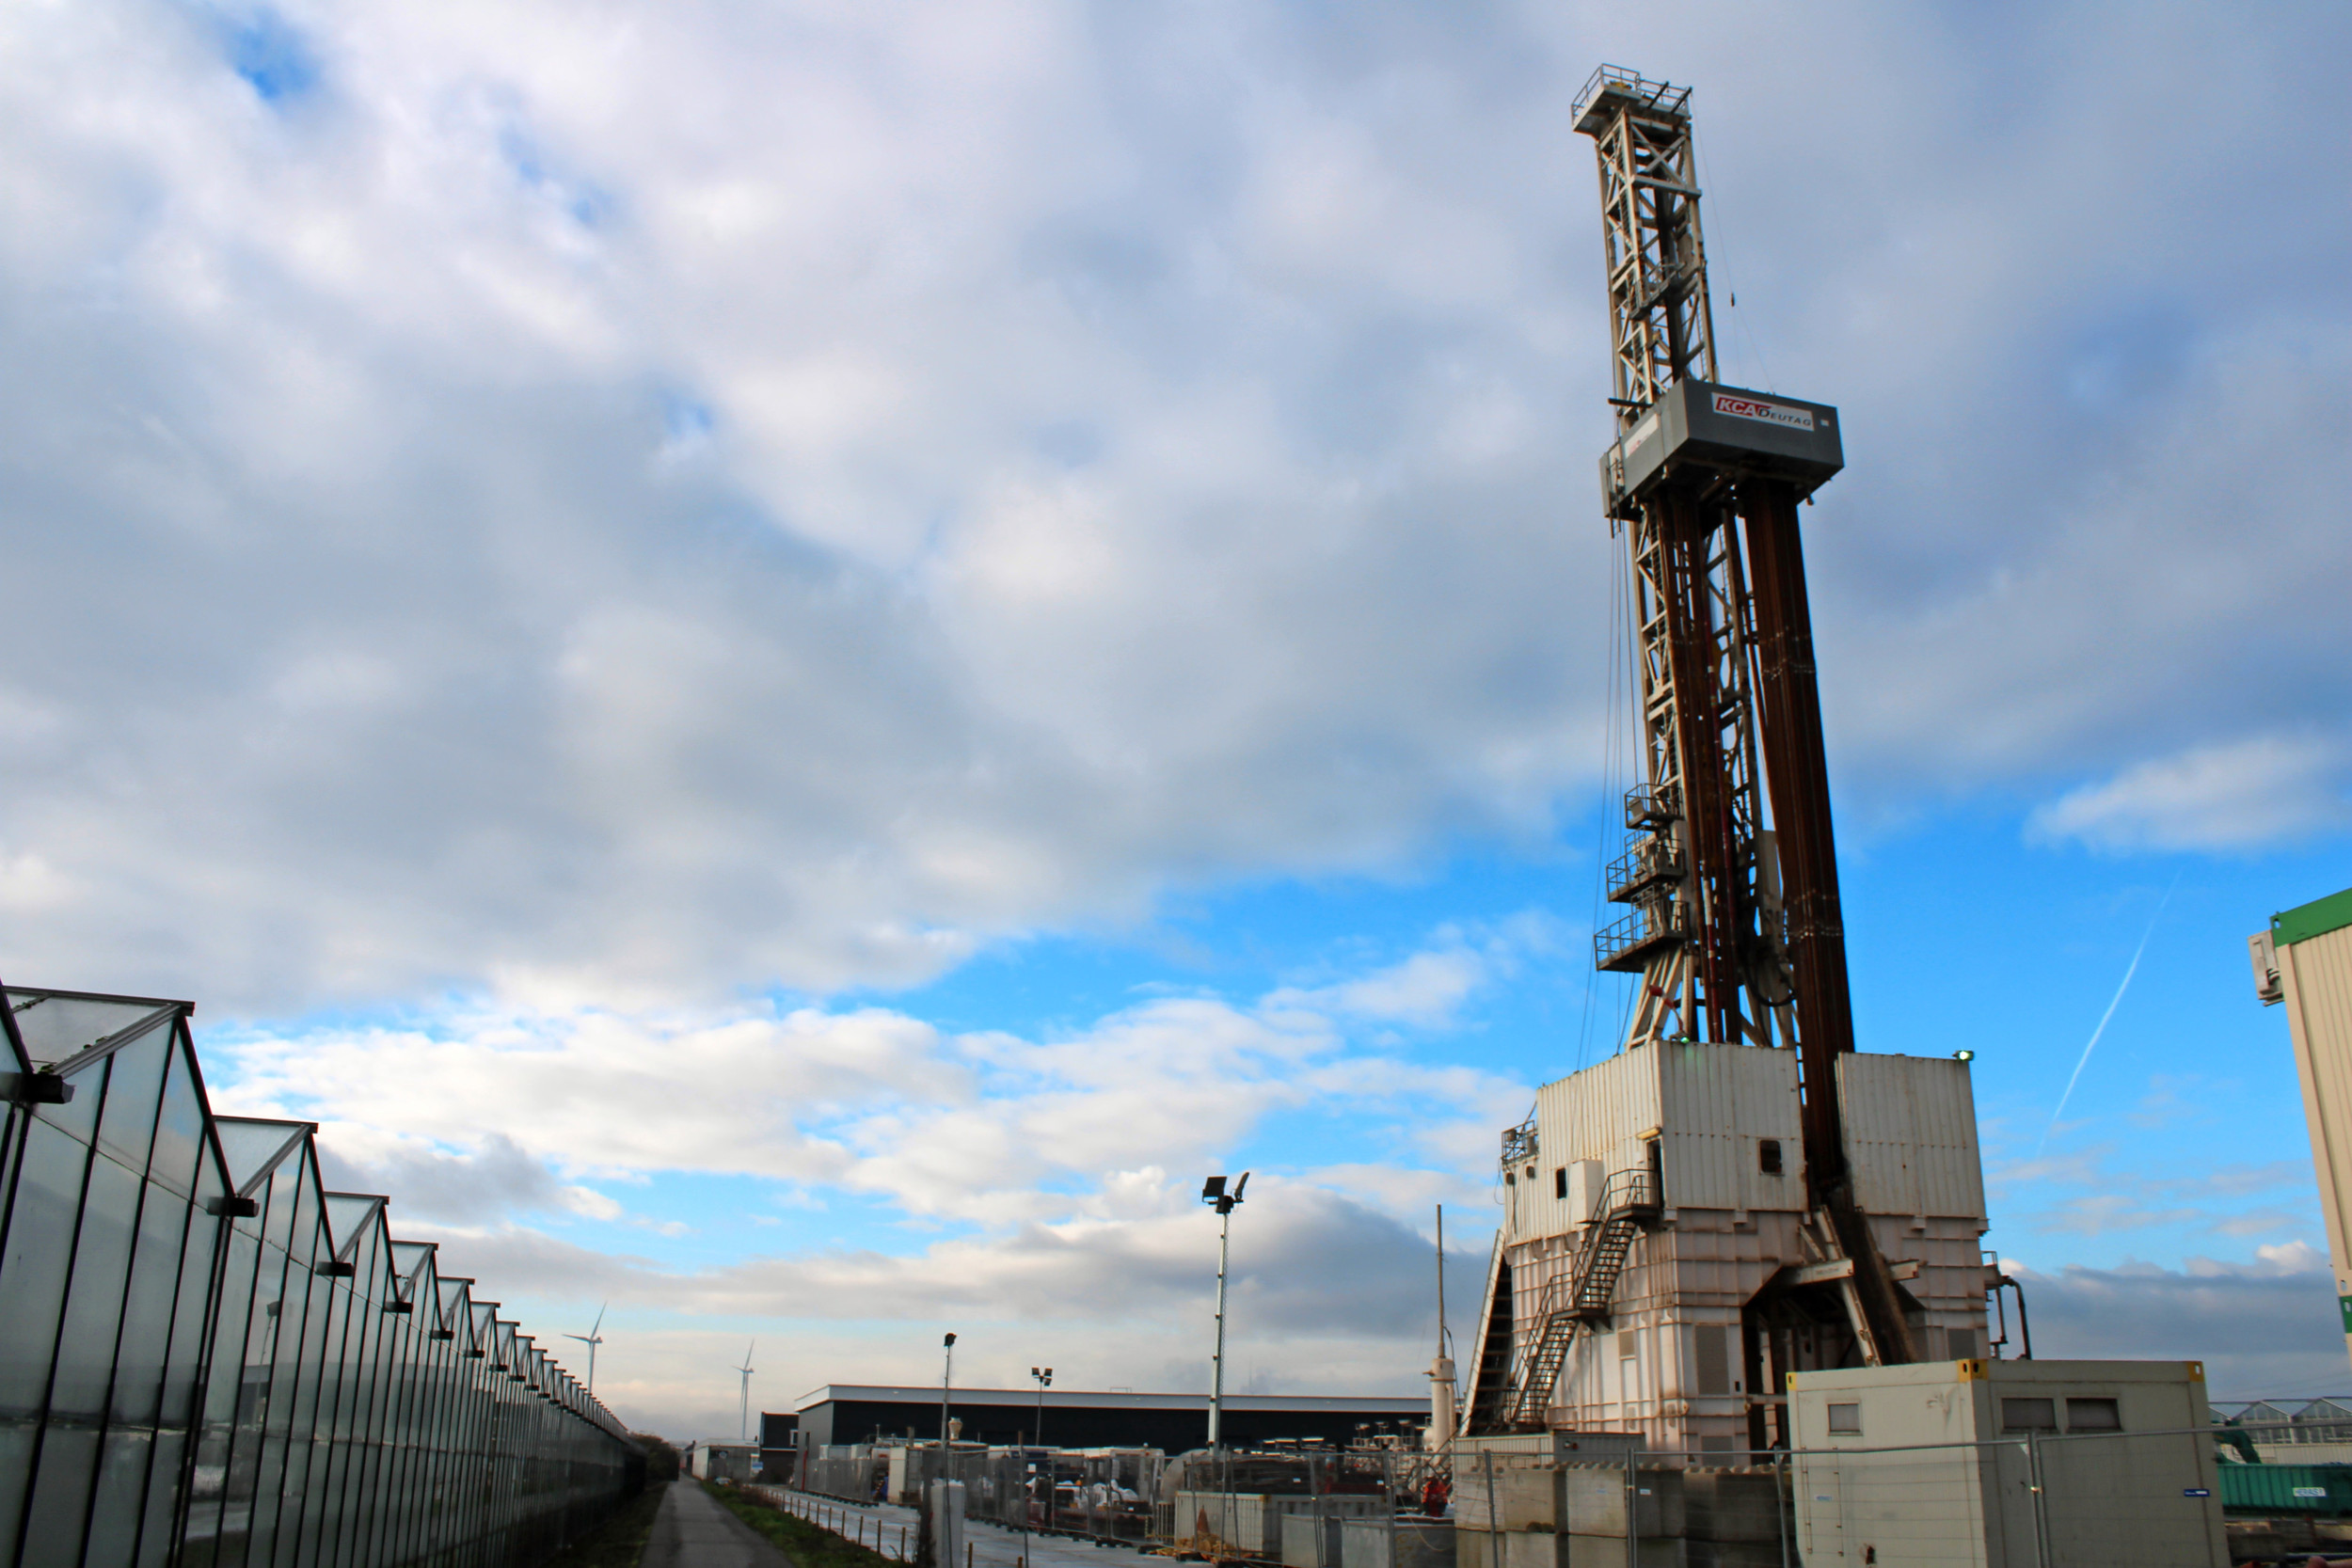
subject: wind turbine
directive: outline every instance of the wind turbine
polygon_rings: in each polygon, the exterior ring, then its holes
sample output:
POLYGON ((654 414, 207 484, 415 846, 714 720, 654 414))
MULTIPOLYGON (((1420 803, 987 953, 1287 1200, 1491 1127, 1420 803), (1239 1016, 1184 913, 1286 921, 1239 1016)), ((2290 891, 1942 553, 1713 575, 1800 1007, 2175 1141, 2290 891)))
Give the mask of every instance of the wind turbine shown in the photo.
POLYGON ((739 1441, 748 1442, 748 1398, 749 1381, 755 1370, 752 1365, 752 1352, 755 1345, 755 1340, 747 1343, 746 1361, 742 1366, 735 1369, 741 1376, 741 1424, 739 1441))
POLYGON ((600 1307, 598 1316, 588 1336, 569 1335, 563 1336, 587 1344, 589 1348, 589 1360, 587 1377, 587 1391, 593 1395, 596 1347, 603 1342, 599 1333, 602 1317, 609 1307, 609 1303, 600 1307))

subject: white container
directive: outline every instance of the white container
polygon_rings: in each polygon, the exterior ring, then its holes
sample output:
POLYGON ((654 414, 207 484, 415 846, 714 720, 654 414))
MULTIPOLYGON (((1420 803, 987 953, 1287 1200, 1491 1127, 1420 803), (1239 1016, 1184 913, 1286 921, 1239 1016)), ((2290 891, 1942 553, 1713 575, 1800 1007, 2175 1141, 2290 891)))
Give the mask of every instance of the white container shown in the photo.
POLYGON ((1455 1568, 1455 1534, 1453 1521, 1374 1517, 1345 1520, 1341 1532, 1343 1548, 1339 1568, 1455 1568))
POLYGON ((2073 1568, 2228 1568, 2201 1363, 2171 1361, 1971 1361, 1801 1372, 1788 1379, 1798 1449, 1791 1462, 1798 1546, 1807 1568, 1883 1563, 1914 1568, 2032 1568, 2046 1561, 2073 1568))

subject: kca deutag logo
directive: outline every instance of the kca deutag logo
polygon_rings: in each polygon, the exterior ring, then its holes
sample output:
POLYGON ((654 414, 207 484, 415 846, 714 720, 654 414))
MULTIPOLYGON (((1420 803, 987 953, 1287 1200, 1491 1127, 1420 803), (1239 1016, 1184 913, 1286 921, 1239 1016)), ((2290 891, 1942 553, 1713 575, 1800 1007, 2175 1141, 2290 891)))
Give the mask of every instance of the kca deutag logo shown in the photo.
POLYGON ((1712 399, 1712 410, 1719 414, 1768 422, 1789 428, 1812 431, 1815 427, 1815 418, 1809 410, 1724 392, 1716 392, 1712 399))

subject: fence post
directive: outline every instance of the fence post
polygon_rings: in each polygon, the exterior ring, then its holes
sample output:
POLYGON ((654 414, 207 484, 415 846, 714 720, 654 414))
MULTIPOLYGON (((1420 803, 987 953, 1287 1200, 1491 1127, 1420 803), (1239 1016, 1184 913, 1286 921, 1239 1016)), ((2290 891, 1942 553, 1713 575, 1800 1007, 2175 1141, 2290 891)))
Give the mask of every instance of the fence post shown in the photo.
POLYGON ((1638 1486, 1634 1449, 1629 1446, 1627 1450, 1625 1497, 1626 1555, 1628 1568, 1639 1568, 1638 1486))
POLYGON ((1382 1501, 1386 1525, 1387 1560, 1383 1568, 1396 1568, 1395 1532, 1396 1527, 1396 1503, 1392 1472, 1392 1450, 1383 1449, 1381 1456, 1382 1477, 1382 1501))
POLYGON ((1774 1455, 1776 1513, 1782 1568, 1789 1568, 1789 1544, 1790 1529, 1788 1513, 1789 1480, 1787 1452, 1783 1452, 1774 1455))
POLYGON ((1493 1471, 1494 1451, 1490 1449, 1483 1450, 1486 1494, 1487 1506, 1489 1544, 1487 1568, 1502 1568, 1499 1531, 1499 1513, 1497 1508, 1493 1471))
POLYGON ((1314 1535, 1316 1568, 1337 1568, 1325 1560, 1325 1532, 1323 1491, 1318 1482, 1319 1459, 1311 1452, 1306 1461, 1311 1503, 1309 1515, 1314 1535))
POLYGON ((2028 1431, 2026 1434, 2028 1474, 2037 1560, 2042 1568, 2055 1568, 2051 1561, 2045 1502, 2044 1480, 2037 1433, 2028 1431))

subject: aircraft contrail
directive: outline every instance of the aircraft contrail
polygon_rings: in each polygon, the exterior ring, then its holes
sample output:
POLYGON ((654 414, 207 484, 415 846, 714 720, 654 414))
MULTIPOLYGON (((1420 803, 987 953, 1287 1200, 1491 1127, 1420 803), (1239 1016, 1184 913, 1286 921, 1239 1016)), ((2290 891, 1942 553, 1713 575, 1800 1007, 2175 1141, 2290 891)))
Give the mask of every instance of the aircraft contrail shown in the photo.
POLYGON ((2115 994, 2086 1046, 2036 1150, 2039 1159, 2095 1048, 2117 1009, 2137 972, 2157 921, 2178 883, 2177 875, 2153 912, 2115 994))

